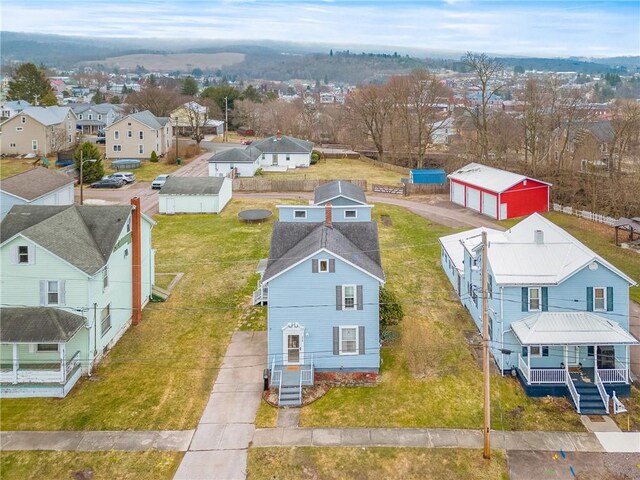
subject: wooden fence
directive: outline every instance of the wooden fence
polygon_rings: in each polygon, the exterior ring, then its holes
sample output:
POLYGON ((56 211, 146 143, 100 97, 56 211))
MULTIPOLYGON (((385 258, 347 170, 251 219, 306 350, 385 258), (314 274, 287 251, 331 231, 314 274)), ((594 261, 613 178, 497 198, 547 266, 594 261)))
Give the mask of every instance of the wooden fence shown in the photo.
MULTIPOLYGON (((249 178, 237 178, 233 179, 233 191, 273 192, 310 192, 320 185, 330 182, 332 180, 306 179, 282 179, 260 178, 253 177, 249 178)), ((352 183, 367 191, 367 180, 348 180, 352 183)))
POLYGON ((448 182, 444 184, 407 184, 407 194, 449 194, 449 184, 448 182))
POLYGON ((617 219, 607 216, 583 210, 575 209, 573 207, 563 206, 557 203, 553 203, 553 211, 560 211, 566 214, 572 215, 576 216, 599 223, 605 224, 611 226, 617 221, 617 219))

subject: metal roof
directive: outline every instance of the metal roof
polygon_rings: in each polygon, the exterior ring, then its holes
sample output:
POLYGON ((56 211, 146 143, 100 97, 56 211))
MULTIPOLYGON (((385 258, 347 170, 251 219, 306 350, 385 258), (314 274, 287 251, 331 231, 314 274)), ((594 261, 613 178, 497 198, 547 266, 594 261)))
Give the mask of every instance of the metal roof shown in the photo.
POLYGON ((19 233, 89 275, 94 275, 106 264, 132 210, 131 206, 110 205, 106 206, 74 206, 14 205, 0 224, 0 239, 3 243, 19 233))
POLYGON ((310 153, 313 149, 314 144, 311 142, 293 137, 285 136, 284 135, 279 138, 275 135, 253 143, 251 146, 256 148, 262 153, 310 153))
POLYGON ((117 120, 108 127, 112 127, 116 124, 125 120, 129 118, 133 118, 154 130, 158 130, 165 126, 170 119, 167 117, 157 117, 152 113, 148 110, 144 110, 144 111, 133 113, 126 116, 122 118, 117 120))
POLYGON ((522 345, 632 345, 639 344, 638 340, 625 330, 616 322, 590 312, 541 312, 512 323, 511 328, 522 345))
MULTIPOLYGON (((46 107, 36 106, 25 107, 20 113, 3 122, 4 123, 14 118, 19 115, 27 115, 45 126, 50 126, 59 124, 63 122, 67 116, 72 110, 68 107, 64 106, 50 106, 46 107)), ((75 120, 75 113, 74 118, 75 120)))
POLYGON ((37 167, 4 179, 0 181, 0 190, 7 193, 20 198, 26 201, 31 201, 41 197, 46 194, 67 185, 74 183, 74 179, 63 173, 42 167, 37 167))
POLYGON ((314 189, 314 202, 316 205, 324 203, 339 197, 343 197, 364 205, 367 203, 365 194, 361 188, 350 182, 342 180, 337 180, 319 186, 314 189))
POLYGON ((448 178, 460 181, 470 185, 480 187, 493 192, 500 193, 525 180, 533 180, 548 185, 552 185, 546 182, 522 175, 476 163, 471 163, 448 175, 448 178))
POLYGON ((45 307, 35 307, 13 308, 1 307, 0 312, 0 342, 7 343, 29 342, 34 343, 59 343, 66 342, 73 337, 84 324, 84 318, 79 315, 55 308, 45 307))
POLYGON ((237 148, 233 148, 220 151, 208 159, 208 163, 253 163, 261 154, 261 152, 250 145, 247 149, 237 148))
POLYGON ((169 176, 160 190, 160 195, 218 195, 226 177, 187 177, 169 176))
POLYGON ((485 231, 489 234, 499 234, 502 232, 490 228, 481 227, 477 228, 439 238, 441 244, 459 272, 463 272, 464 268, 464 252, 465 248, 463 243, 473 240, 475 242, 481 241, 481 233, 485 231))

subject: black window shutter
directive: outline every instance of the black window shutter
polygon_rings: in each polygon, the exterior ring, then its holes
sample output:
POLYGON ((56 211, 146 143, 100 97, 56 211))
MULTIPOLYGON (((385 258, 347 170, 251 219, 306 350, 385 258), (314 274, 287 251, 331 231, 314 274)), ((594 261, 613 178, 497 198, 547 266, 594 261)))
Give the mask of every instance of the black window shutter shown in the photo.
POLYGON ((522 304, 521 308, 523 312, 525 312, 529 310, 528 305, 528 288, 526 287, 522 287, 522 304))
POLYGON ((335 259, 329 259, 329 272, 331 273, 335 273, 335 259))
POLYGON ((613 311, 613 287, 607 287, 606 296, 607 294, 606 303, 607 301, 606 310, 609 311, 613 311))
POLYGON ((312 259, 312 273, 318 273, 318 260, 316 259, 312 259))
POLYGON ((366 350, 365 349, 365 327, 363 326, 359 326, 358 328, 359 350, 359 355, 364 355, 366 350))
POLYGON ((356 292, 357 310, 363 310, 363 286, 361 285, 357 285, 356 290, 356 292))
POLYGON ((342 310, 342 286, 340 285, 336 285, 336 310, 342 310))
POLYGON ((587 287, 586 291, 587 311, 591 312, 592 310, 593 312, 593 287, 587 287))
POLYGON ((589 357, 593 357, 594 355, 594 346, 587 346, 587 356, 589 357))
POLYGON ((542 287, 542 311, 548 311, 548 287, 542 287))
POLYGON ((549 355, 549 347, 547 346, 542 346, 542 356, 544 357, 548 357, 549 355))
POLYGON ((520 356, 524 357, 527 357, 528 355, 528 348, 525 346, 523 346, 521 351, 522 355, 520 356))
POLYGON ((333 328, 333 354, 335 355, 339 355, 339 327, 335 326, 333 328))

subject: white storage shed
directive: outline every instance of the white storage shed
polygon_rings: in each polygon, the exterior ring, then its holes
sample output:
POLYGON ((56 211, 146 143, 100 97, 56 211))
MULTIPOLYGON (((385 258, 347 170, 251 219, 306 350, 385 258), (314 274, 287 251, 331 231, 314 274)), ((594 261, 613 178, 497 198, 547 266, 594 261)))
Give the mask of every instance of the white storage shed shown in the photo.
POLYGON ((159 192, 159 213, 164 214, 205 213, 220 213, 232 197, 232 180, 227 177, 184 177, 170 176, 159 192))

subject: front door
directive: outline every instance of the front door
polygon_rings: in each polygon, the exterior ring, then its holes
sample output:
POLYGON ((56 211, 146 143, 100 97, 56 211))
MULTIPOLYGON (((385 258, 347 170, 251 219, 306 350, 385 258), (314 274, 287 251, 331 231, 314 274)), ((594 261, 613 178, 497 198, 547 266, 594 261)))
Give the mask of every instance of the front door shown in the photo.
POLYGON ((167 197, 166 202, 166 213, 169 214, 175 214, 175 199, 171 197, 167 197))
POLYGON ((304 363, 304 328, 297 323, 295 324, 290 324, 283 329, 283 363, 286 365, 300 365, 304 363))
POLYGON ((579 362, 579 346, 567 346, 567 362, 568 366, 578 366, 579 362))
POLYGON ((278 166, 278 154, 274 154, 276 153, 272 154, 272 166, 278 166))
POLYGON ((597 369, 615 369, 615 350, 613 346, 597 346, 597 369))

